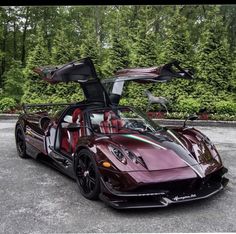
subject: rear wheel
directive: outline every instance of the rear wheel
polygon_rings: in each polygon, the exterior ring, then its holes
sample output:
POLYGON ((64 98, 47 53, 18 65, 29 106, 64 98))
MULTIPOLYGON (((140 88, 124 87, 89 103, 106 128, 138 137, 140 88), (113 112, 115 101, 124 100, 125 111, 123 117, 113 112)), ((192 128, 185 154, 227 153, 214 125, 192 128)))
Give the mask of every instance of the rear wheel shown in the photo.
POLYGON ((84 149, 80 151, 75 155, 75 170, 76 180, 79 188, 82 195, 88 199, 92 200, 96 200, 97 199, 100 192, 100 184, 99 175, 96 163, 94 159, 94 155, 88 150, 84 149))
POLYGON ((17 125, 16 127, 15 134, 16 146, 19 157, 23 158, 27 158, 29 157, 26 153, 26 145, 24 132, 22 127, 20 126, 22 125, 17 125))

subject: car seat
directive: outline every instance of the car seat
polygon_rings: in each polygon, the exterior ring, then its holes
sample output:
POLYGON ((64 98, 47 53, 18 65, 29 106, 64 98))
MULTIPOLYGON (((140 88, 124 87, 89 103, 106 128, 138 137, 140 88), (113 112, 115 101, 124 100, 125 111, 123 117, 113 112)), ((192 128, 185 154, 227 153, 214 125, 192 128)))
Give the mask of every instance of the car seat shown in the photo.
POLYGON ((101 133, 110 133, 110 125, 109 127, 110 123, 110 111, 105 111, 104 114, 104 120, 100 122, 100 129, 101 133))
POLYGON ((114 112, 112 112, 111 115, 110 121, 111 125, 111 129, 112 133, 118 133, 120 130, 124 125, 124 121, 116 116, 114 112))
POLYGON ((102 133, 118 133, 121 127, 122 128, 124 124, 124 121, 118 118, 113 111, 107 111, 105 112, 104 113, 104 119, 100 124, 100 129, 102 133))
MULTIPOLYGON (((83 127, 79 127, 80 126, 84 126, 83 115, 83 114, 80 108, 76 108, 73 113, 72 115, 72 119, 71 123, 74 124, 78 124, 78 128, 71 129, 63 128, 61 130, 61 150, 63 150, 68 153, 74 153, 76 148, 77 143, 79 138, 80 137, 85 135, 85 128, 83 127)), ((69 121, 68 123, 70 124, 69 121)))
POLYGON ((80 127, 79 128, 72 131, 72 140, 71 145, 72 151, 74 154, 76 147, 77 143, 80 137, 85 136, 86 134, 86 129, 84 127, 84 122, 83 113, 81 109, 80 108, 76 108, 73 113, 72 116, 72 122, 75 123, 79 124, 80 127))

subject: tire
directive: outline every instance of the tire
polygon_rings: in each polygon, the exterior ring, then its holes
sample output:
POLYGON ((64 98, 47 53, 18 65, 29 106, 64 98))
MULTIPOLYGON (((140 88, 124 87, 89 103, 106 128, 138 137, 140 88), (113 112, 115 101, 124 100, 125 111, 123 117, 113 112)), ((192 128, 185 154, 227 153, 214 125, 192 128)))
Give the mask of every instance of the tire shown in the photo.
POLYGON ((19 156, 19 157, 24 158, 29 158, 29 157, 26 153, 26 145, 24 131, 21 125, 18 124, 15 129, 15 137, 17 152, 19 156))
POLYGON ((90 151, 86 149, 82 149, 77 153, 75 155, 75 167, 74 167, 76 179, 77 184, 82 195, 86 198, 90 200, 97 200, 100 192, 100 181, 98 169, 94 158, 94 154, 90 152, 90 151))

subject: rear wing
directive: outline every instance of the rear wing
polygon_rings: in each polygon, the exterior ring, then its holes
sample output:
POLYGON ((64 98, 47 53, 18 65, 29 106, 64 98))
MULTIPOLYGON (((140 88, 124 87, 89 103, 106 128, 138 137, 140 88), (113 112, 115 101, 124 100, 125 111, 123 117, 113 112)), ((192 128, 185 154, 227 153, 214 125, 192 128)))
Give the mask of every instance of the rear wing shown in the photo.
MULTIPOLYGON (((43 111, 40 109, 44 108, 44 109, 49 107, 53 108, 54 107, 67 106, 75 104, 76 103, 53 103, 37 104, 27 104, 23 103, 22 106, 24 113, 28 114, 28 110, 32 108, 33 109, 39 109, 40 113, 41 112, 43 111)), ((44 112, 46 113, 45 109, 44 112)))

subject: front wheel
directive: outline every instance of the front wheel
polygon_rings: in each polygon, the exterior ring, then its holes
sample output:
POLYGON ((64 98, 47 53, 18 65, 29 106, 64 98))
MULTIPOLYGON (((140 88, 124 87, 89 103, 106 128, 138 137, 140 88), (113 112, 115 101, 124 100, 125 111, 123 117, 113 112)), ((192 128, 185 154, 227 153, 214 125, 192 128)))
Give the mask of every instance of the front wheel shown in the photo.
POLYGON ((22 125, 17 125, 15 131, 15 136, 17 152, 19 156, 19 157, 23 158, 27 158, 29 157, 26 153, 26 145, 24 132, 22 127, 20 126, 22 125))
POLYGON ((88 150, 84 149, 79 151, 79 152, 75 154, 75 169, 76 181, 80 190, 81 194, 88 199, 92 200, 96 200, 97 199, 100 192, 100 183, 99 174, 93 153, 92 153, 88 150))

